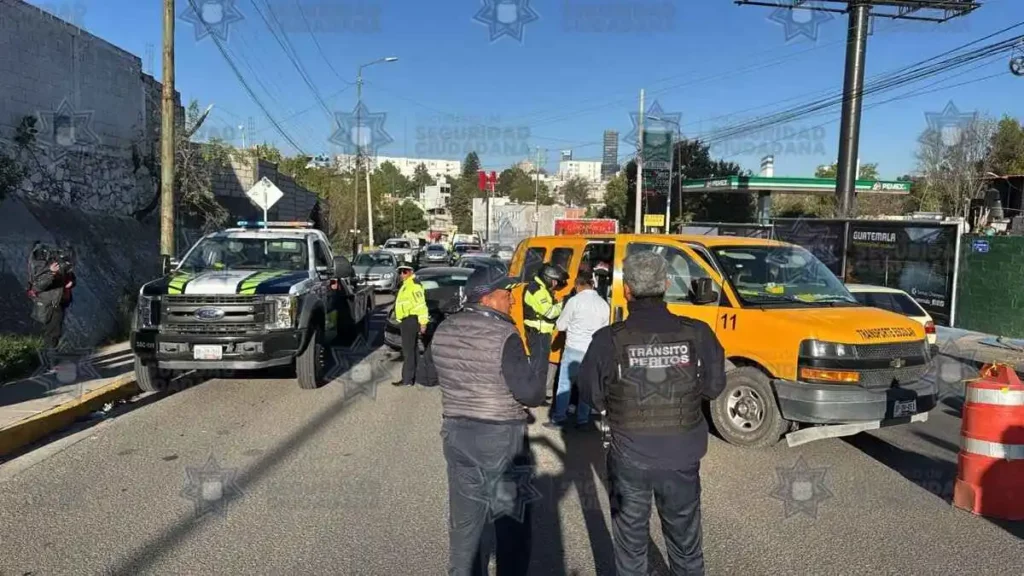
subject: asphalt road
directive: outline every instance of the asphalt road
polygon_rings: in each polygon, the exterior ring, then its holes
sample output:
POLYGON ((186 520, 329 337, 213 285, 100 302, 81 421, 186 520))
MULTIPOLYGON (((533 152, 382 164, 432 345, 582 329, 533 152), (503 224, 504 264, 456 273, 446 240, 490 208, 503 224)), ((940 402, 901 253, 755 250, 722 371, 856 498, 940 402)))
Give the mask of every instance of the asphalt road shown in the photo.
MULTIPOLYGON (((397 389, 387 384, 399 368, 376 349, 362 363, 319 391, 302 391, 290 380, 272 377, 210 380, 169 395, 149 397, 75 434, 0 466, 0 574, 444 574, 447 551, 446 481, 440 442, 440 394, 431 388, 397 389)), ((767 451, 741 450, 714 439, 703 467, 704 544, 709 574, 1024 574, 1024 532, 1020 526, 1001 526, 950 507, 960 421, 955 408, 944 405, 926 423, 883 430, 846 440, 827 440, 789 449, 784 442, 767 451)), ((530 431, 538 465, 531 574, 610 574, 609 508, 601 484, 600 443, 595 434, 572 432, 563 436, 534 425, 530 431)), ((662 540, 655 520, 652 525, 653 565, 664 565, 662 540)))

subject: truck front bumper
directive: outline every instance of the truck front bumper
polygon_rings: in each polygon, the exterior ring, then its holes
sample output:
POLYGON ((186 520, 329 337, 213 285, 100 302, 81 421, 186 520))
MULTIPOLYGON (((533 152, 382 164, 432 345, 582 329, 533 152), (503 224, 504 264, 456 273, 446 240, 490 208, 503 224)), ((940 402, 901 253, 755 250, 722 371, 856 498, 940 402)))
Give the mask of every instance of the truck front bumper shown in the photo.
POLYGON ((909 422, 912 415, 928 412, 937 405, 937 388, 934 382, 923 380, 893 388, 868 389, 855 385, 841 385, 815 384, 777 379, 774 384, 780 410, 786 420, 803 423, 818 424, 842 424, 894 420, 909 422), (894 418, 894 406, 899 402, 905 402, 916 399, 916 411, 912 414, 902 414, 900 418, 894 418))
POLYGON ((162 333, 157 330, 142 330, 133 333, 130 341, 132 350, 144 365, 155 365, 159 368, 175 370, 255 370, 291 364, 295 357, 305 348, 307 332, 300 330, 288 330, 236 336, 200 335, 190 335, 162 333), (223 357, 219 360, 194 359, 194 345, 221 345, 223 357))

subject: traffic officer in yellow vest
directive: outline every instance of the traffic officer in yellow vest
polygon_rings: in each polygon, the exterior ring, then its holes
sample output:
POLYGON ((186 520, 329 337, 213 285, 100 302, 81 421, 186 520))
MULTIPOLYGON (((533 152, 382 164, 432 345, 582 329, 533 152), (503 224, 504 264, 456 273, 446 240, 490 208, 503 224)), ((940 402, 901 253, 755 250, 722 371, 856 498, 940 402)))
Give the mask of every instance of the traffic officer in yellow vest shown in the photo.
POLYGON ((552 335, 555 329, 555 323, 562 310, 562 303, 555 301, 554 292, 563 289, 568 283, 568 273, 558 265, 544 264, 533 280, 528 283, 523 292, 523 314, 526 336, 530 354, 546 356, 550 351, 552 335))
POLYGON ((429 315, 425 300, 425 293, 421 283, 416 279, 412 266, 402 265, 397 268, 402 282, 395 301, 395 310, 396 320, 400 323, 403 362, 402 379, 393 382, 394 386, 411 386, 415 384, 418 355, 418 337, 425 334, 428 323, 429 315))

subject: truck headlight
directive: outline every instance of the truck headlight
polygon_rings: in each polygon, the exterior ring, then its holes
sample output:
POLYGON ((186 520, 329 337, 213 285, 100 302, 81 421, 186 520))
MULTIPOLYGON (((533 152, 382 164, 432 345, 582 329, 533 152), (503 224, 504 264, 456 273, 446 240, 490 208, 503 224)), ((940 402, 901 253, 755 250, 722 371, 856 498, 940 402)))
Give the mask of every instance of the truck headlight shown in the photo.
POLYGON ((273 309, 268 317, 266 327, 270 330, 290 329, 294 327, 298 309, 298 297, 286 295, 284 296, 272 296, 268 298, 268 301, 273 303, 273 309))
POLYGON ((855 358, 855 351, 852 345, 814 340, 806 340, 802 342, 800 349, 800 355, 804 357, 819 358, 855 358))
POLYGON ((159 305, 159 297, 139 295, 137 301, 137 325, 140 329, 145 328, 154 328, 153 315, 153 304, 159 305))

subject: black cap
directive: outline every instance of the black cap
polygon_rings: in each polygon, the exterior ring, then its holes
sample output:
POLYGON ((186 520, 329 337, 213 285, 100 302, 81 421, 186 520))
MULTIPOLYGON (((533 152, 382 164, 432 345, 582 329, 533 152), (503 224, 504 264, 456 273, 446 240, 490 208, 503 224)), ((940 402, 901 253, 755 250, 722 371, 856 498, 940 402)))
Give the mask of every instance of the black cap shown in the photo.
POLYGON ((511 290, 514 285, 517 284, 517 280, 502 273, 497 268, 489 267, 485 267, 477 268, 470 276, 464 288, 464 292, 466 297, 467 302, 478 302, 484 297, 497 290, 511 290))

